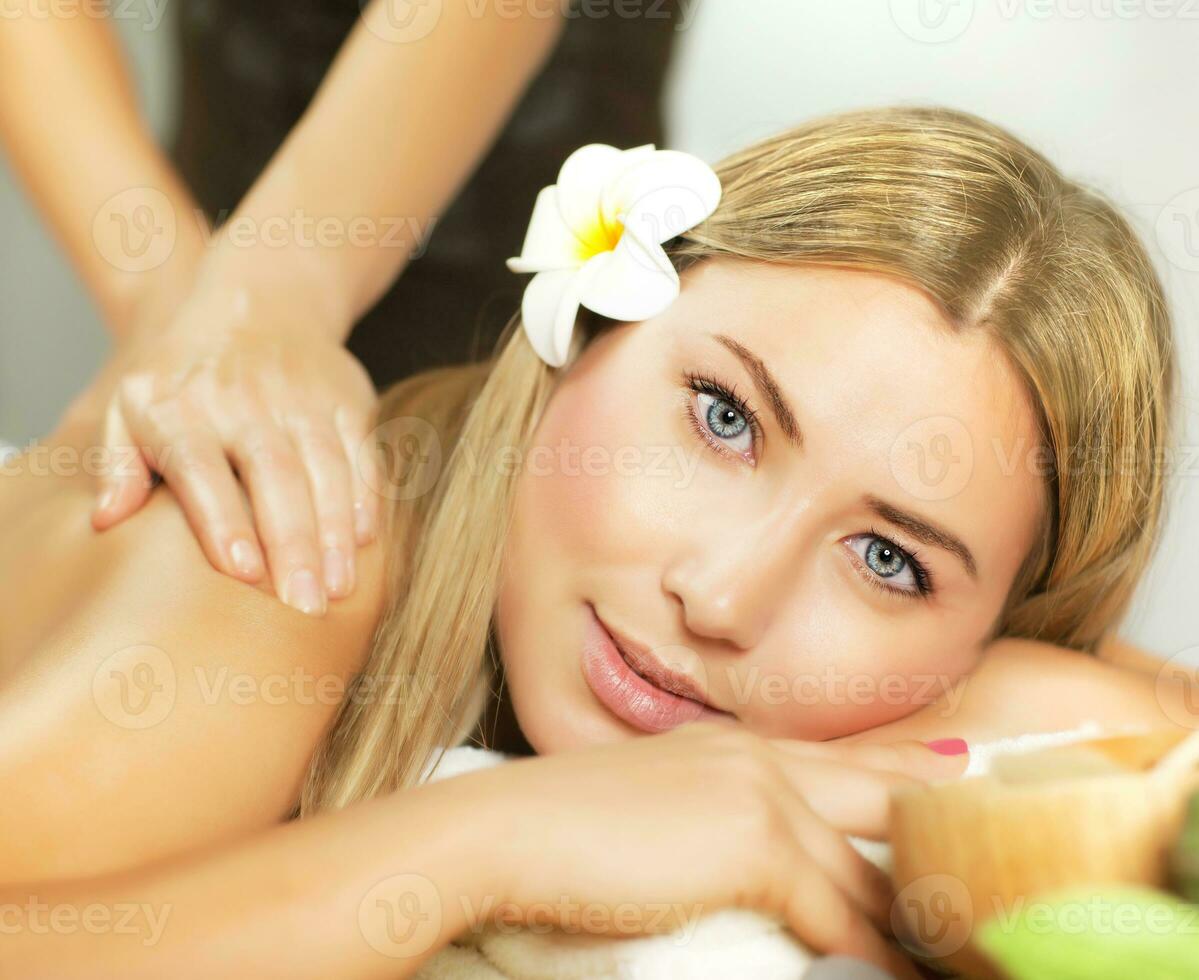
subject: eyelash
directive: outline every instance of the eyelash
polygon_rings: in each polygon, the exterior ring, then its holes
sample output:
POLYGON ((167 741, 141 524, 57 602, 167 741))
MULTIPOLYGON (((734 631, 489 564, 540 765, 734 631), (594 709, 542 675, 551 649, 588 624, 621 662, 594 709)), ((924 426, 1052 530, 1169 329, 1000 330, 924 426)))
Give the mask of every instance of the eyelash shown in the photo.
MULTIPOLYGON (((908 599, 927 599, 935 590, 932 575, 915 552, 904 547, 871 526, 866 533, 868 537, 882 541, 896 550, 910 567, 916 582, 916 589, 901 589, 888 584, 854 555, 854 560, 862 567, 866 581, 882 592, 908 599)), ((683 375, 686 387, 693 393, 704 393, 727 403, 746 418, 751 430, 755 449, 762 442, 762 424, 757 411, 737 393, 735 386, 707 375, 686 371, 683 375)), ((693 401, 689 396, 685 405, 686 420, 697 436, 716 451, 728 457, 743 459, 720 444, 720 440, 708 430, 695 411, 693 401)))
POLYGON ((882 591, 907 599, 928 599, 935 590, 932 574, 919 559, 916 553, 900 545, 891 538, 878 531, 871 525, 864 536, 881 541, 898 551, 904 562, 910 566, 916 582, 916 589, 902 589, 886 584, 884 579, 867 566, 855 553, 853 557, 864 569, 867 581, 882 591))
MULTIPOLYGON (((693 393, 704 393, 727 403, 746 418, 752 434, 755 449, 761 444, 763 436, 763 428, 757 411, 743 398, 738 394, 734 385, 726 383, 710 376, 687 371, 684 375, 685 384, 693 393)), ((686 413, 689 424, 698 435, 718 452, 731 458, 745 459, 740 454, 734 453, 721 444, 719 439, 709 430, 697 415, 692 400, 688 398, 686 404, 686 413)))

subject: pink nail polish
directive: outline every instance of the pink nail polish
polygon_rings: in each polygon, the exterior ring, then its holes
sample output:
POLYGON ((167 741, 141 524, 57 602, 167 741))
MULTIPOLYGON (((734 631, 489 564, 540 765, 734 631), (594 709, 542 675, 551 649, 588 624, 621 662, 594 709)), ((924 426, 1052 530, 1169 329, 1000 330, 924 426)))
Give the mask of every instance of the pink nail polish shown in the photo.
POLYGON ((947 738, 930 741, 925 743, 933 751, 943 755, 954 756, 964 754, 968 752, 968 746, 965 740, 958 738, 947 738))

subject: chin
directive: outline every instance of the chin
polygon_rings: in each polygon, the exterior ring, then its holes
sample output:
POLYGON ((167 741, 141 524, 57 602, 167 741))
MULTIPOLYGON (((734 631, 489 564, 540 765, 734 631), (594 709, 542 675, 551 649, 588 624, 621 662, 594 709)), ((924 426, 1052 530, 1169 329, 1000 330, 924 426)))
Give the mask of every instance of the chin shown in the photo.
POLYGON ((610 714, 587 689, 580 673, 578 678, 581 690, 550 688, 538 684, 533 691, 523 686, 510 685, 509 692, 513 710, 525 739, 538 755, 546 755, 626 740, 642 733, 610 714))
POLYGON ((508 637, 517 646, 511 647, 504 643, 501 630, 501 649, 504 653, 506 684, 513 713, 525 739, 539 756, 621 741, 643 734, 611 713, 596 697, 587 684, 581 668, 581 647, 577 639, 568 643, 556 644, 542 632, 530 637, 528 645, 520 645, 518 637, 508 637), (522 650, 521 656, 508 657, 507 649, 522 650))

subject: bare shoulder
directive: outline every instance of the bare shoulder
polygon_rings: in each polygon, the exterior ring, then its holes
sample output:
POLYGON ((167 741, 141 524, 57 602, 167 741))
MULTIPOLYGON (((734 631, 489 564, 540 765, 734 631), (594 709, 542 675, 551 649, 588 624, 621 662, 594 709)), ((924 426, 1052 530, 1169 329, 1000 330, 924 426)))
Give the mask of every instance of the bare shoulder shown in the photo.
POLYGON ((916 738, 962 737, 968 741, 983 741, 1029 733, 1067 730, 1093 722, 1112 730, 1167 727, 1179 725, 1177 706, 1164 700, 1177 694, 1150 669, 1154 658, 1146 651, 1137 651, 1139 669, 1074 650, 1030 640, 1007 638, 993 642, 984 652, 977 667, 934 702, 907 717, 853 737, 865 741, 916 738))
POLYGON ((209 566, 173 498, 161 487, 141 513, 99 536, 81 529, 79 538, 54 541, 59 561, 71 562, 72 593, 41 630, 35 648, 0 683, 0 784, 5 787, 6 805, 0 809, 0 882, 95 873, 131 866, 266 826, 284 818, 296 799, 313 751, 334 716, 347 683, 363 662, 383 606, 383 558, 379 543, 358 551, 358 587, 320 619, 298 613, 267 592, 219 574, 209 566))

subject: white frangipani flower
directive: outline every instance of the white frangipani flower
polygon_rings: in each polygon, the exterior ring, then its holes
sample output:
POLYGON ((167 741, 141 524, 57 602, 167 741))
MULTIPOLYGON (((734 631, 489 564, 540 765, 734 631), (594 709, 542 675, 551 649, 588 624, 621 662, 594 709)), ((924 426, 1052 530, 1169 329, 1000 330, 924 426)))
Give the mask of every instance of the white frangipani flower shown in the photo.
POLYGON ((536 353, 554 367, 564 364, 580 304, 605 317, 626 321, 644 320, 665 310, 679 293, 679 277, 661 244, 705 220, 718 206, 722 190, 717 175, 704 161, 685 152, 655 149, 653 143, 622 151, 606 144, 589 144, 573 152, 561 167, 556 183, 540 190, 520 256, 506 260, 509 269, 518 273, 535 273, 522 299, 522 324, 536 353))

